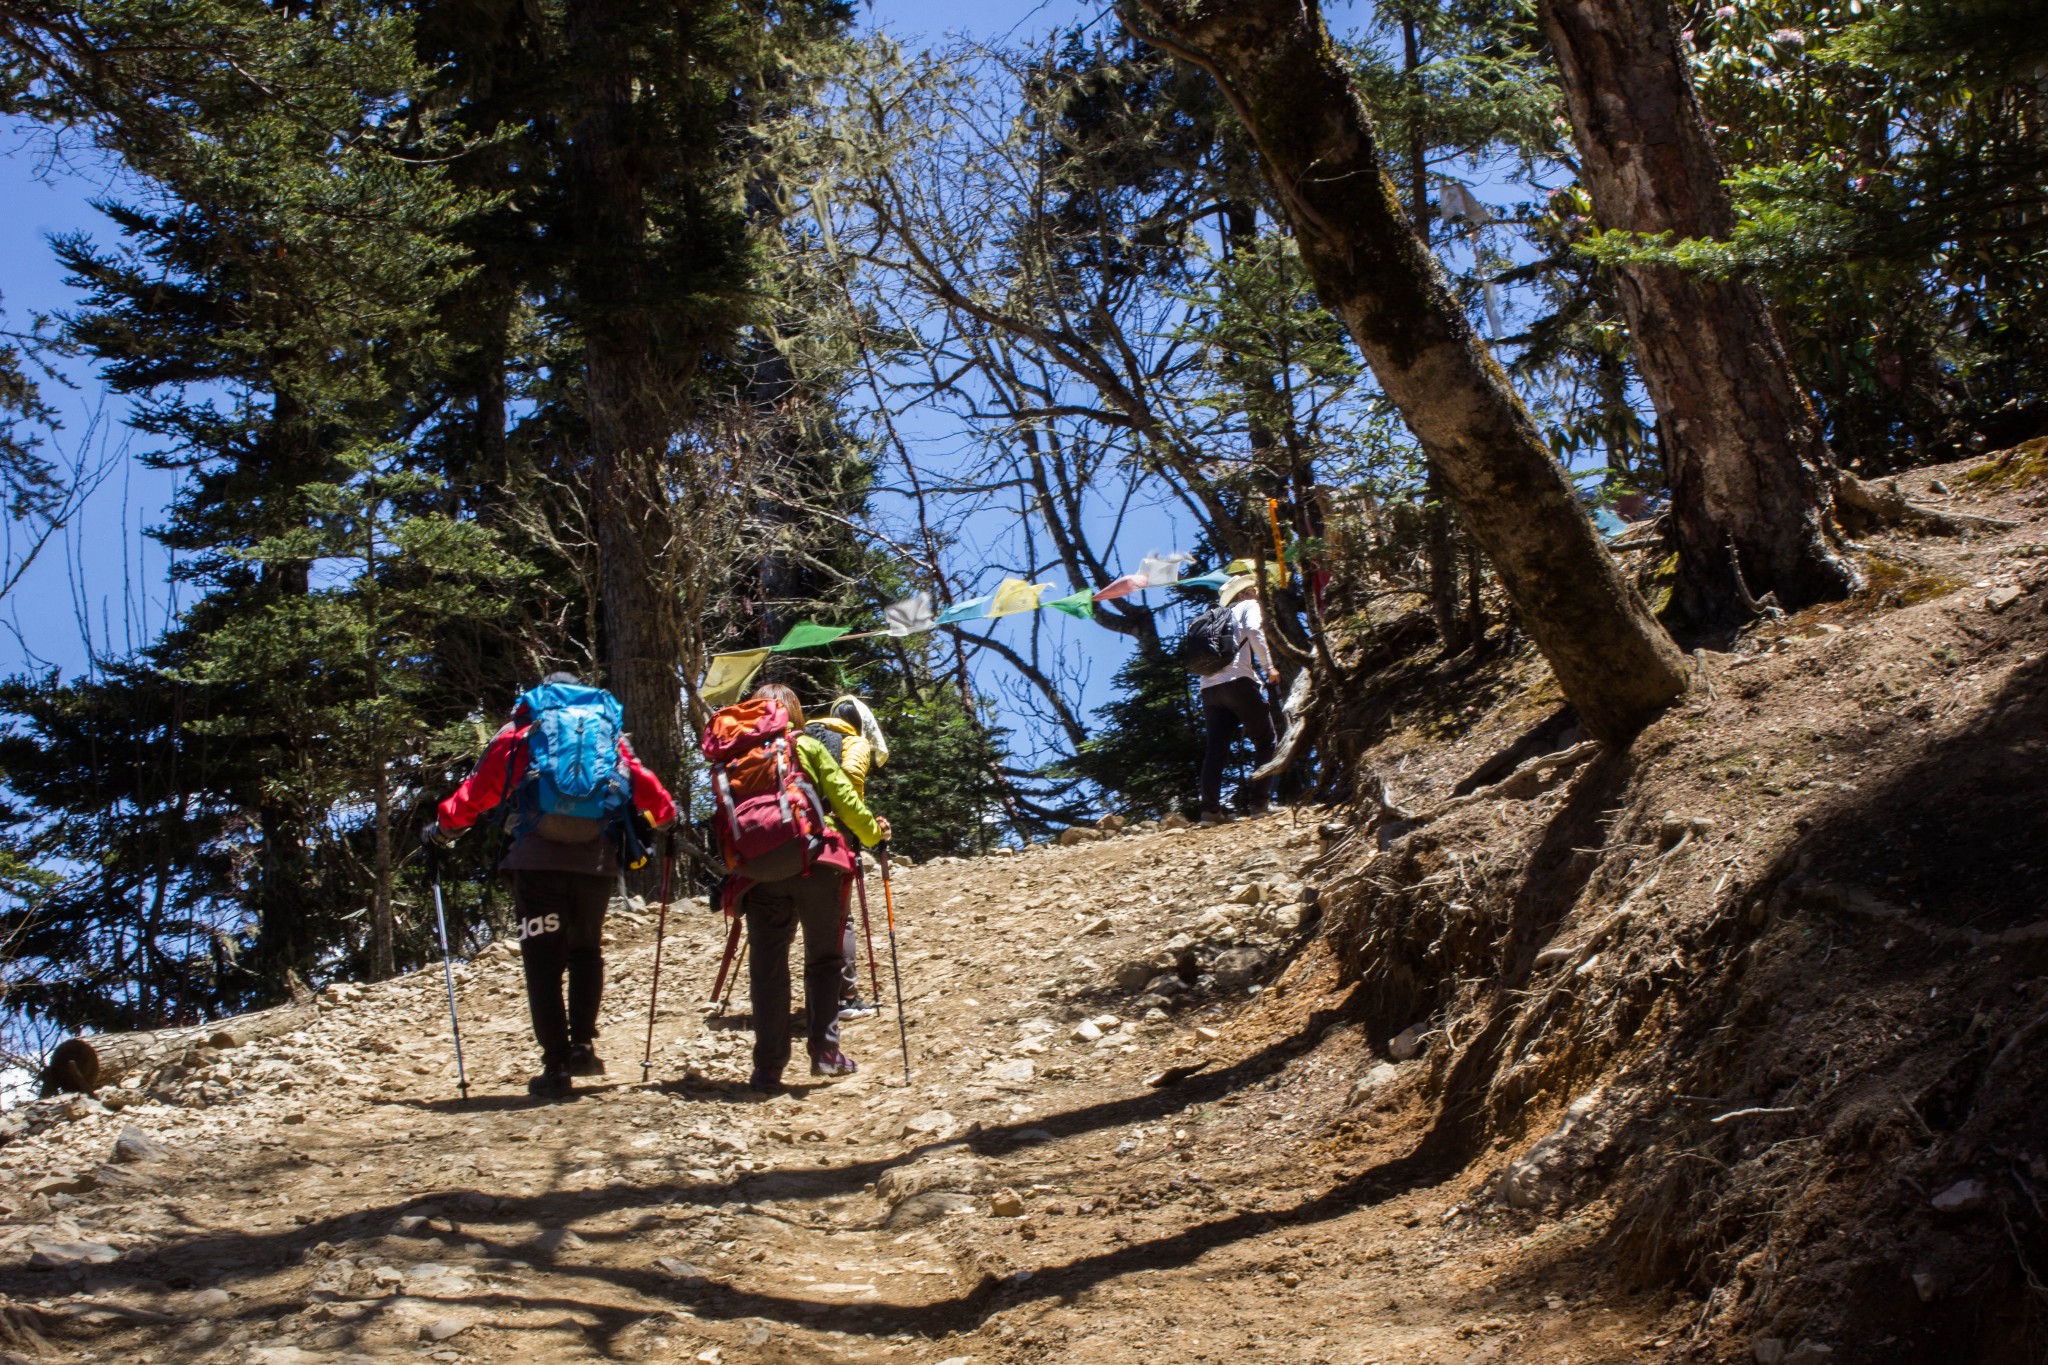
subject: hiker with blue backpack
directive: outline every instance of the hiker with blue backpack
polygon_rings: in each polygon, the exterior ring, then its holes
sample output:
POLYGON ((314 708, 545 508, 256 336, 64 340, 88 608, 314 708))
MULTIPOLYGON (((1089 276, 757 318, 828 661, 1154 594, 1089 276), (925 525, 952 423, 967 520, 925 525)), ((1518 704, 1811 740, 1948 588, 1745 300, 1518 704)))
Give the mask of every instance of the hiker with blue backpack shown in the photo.
POLYGON ((889 838, 888 822, 873 816, 825 745, 806 732, 802 707, 789 687, 770 683, 756 688, 751 698, 714 713, 700 745, 710 767, 716 840, 728 873, 721 884, 721 911, 743 917, 751 947, 749 983, 755 1038, 750 1088, 763 1093, 778 1093, 792 1053, 790 947, 802 930, 808 1053, 813 1077, 852 1075, 858 1066, 840 1047, 840 1011, 848 880, 856 871, 851 838, 870 848, 889 838))
POLYGON ((420 837, 432 849, 445 849, 480 820, 502 810, 513 841, 499 866, 510 878, 531 1018, 543 1065, 527 1087, 532 1095, 555 1098, 572 1093, 575 1077, 605 1074, 595 1047, 604 976, 602 925, 621 865, 640 867, 678 811, 668 790, 635 756, 623 729, 622 707, 607 690, 583 685, 573 674, 557 672, 519 698, 510 721, 494 736, 477 768, 440 806, 420 837))
MULTIPOLYGON (((1216 605, 1193 620, 1178 646, 1181 659, 1198 678, 1205 729, 1205 741, 1200 780, 1200 823, 1218 825, 1227 819, 1221 800, 1223 777, 1236 736, 1241 729, 1253 746, 1255 770, 1272 758, 1275 740, 1272 718, 1260 680, 1276 685, 1280 678, 1263 631, 1263 617, 1253 575, 1239 575, 1224 582, 1216 605)), ((1255 817, 1270 812, 1269 780, 1250 779, 1241 793, 1248 812, 1255 817)))

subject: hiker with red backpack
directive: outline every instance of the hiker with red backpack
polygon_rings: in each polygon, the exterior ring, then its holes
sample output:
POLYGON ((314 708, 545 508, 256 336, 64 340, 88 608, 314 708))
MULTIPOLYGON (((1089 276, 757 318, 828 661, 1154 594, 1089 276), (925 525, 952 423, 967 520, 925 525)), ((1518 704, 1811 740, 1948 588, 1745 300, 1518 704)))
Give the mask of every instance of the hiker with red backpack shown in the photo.
POLYGON ((575 1076, 602 1076, 605 1068, 594 1047, 603 987, 602 927, 622 858, 630 868, 644 864, 658 832, 672 825, 678 811, 668 790, 635 756, 623 730, 622 707, 608 691, 583 685, 573 674, 557 672, 518 698, 511 720, 494 736, 477 768, 440 806, 420 837, 432 849, 445 849, 482 818, 503 809, 513 842, 499 866, 510 878, 532 1025, 542 1054, 542 1071, 529 1082, 529 1094, 557 1098, 573 1092, 575 1076))
POLYGON ((706 729, 701 750, 710 764, 715 811, 713 825, 728 873, 723 886, 727 914, 743 914, 751 947, 749 983, 755 1034, 751 1088, 775 1093, 792 1054, 789 949, 800 925, 803 934, 807 1040, 812 1076, 843 1076, 858 1068, 839 1046, 839 1015, 846 880, 854 872, 854 856, 845 831, 870 848, 888 839, 889 826, 870 812, 824 744, 805 732, 803 711, 793 691, 778 684, 763 684, 747 700, 716 712, 706 729))

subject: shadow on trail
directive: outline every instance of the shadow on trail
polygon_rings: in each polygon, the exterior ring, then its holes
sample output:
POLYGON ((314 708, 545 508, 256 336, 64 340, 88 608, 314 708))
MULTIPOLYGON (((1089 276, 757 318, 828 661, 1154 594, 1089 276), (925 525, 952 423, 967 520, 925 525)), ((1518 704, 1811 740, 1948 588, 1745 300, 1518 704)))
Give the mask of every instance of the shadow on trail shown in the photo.
MULTIPOLYGON (((1286 1226, 1325 1221, 1429 1183, 1451 1172, 1443 1162, 1410 1155, 1361 1174, 1288 1209, 1239 1210, 1161 1237, 1141 1240, 1038 1270, 1020 1283, 991 1277, 950 1298, 914 1306, 831 1302, 717 1286, 689 1289, 657 1270, 581 1265, 521 1241, 493 1238, 491 1225, 511 1223, 556 1227, 617 1213, 669 1204, 712 1207, 747 1203, 773 1188, 778 1198, 817 1201, 857 1194, 884 1171, 961 1142, 922 1143, 899 1155, 835 1165, 791 1166, 727 1181, 635 1184, 502 1197, 484 1189, 443 1186, 288 1229, 259 1233, 197 1230, 165 1241, 148 1259, 95 1268, 90 1279, 108 1291, 170 1277, 172 1267, 207 1266, 220 1272, 296 1264, 310 1247, 381 1237, 396 1216, 424 1205, 480 1206, 491 1211, 460 1215, 462 1238, 478 1243, 490 1257, 525 1262, 548 1272, 683 1305, 705 1321, 755 1317, 808 1327, 823 1315, 866 1333, 944 1335, 1015 1302, 1068 1298, 1132 1271, 1183 1266, 1218 1248, 1286 1226)), ((1041 1137, 1017 1139, 1033 1128, 1063 1139, 1163 1118, 1178 1110, 1214 1101, 1274 1074, 1340 1017, 1328 1008, 1310 1014, 1297 1030, 1230 1066, 1198 1074, 1175 1085, 981 1130, 965 1141, 980 1154, 1047 1145, 1041 1137)), ((547 1295, 532 1297, 488 1292, 463 1298, 465 1304, 563 1308, 597 1317, 592 1336, 607 1339, 645 1316, 645 1308, 547 1295)), ((522 1110, 543 1104, 521 1096, 412 1103, 416 1110, 444 1117, 522 1110)), ((54 1278, 38 1271, 0 1271, 0 1293, 33 1299, 50 1293, 54 1278)), ((623 1243, 646 1235, 639 1229, 578 1231, 587 1244, 623 1243)), ((280 1152, 274 1162, 249 1168, 241 1179, 296 1170, 291 1152, 280 1152)), ((874 1227, 822 1227, 779 1213, 797 1231, 875 1232, 874 1227)), ((685 1079, 661 1086, 704 1098, 708 1085, 685 1079)))

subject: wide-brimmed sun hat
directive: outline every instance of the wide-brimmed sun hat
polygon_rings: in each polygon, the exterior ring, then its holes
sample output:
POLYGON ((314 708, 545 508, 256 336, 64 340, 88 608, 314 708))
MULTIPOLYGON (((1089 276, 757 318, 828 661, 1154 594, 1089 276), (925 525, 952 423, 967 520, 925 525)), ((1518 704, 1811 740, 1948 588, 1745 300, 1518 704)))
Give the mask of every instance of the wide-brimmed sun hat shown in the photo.
POLYGON ((1241 575, 1228 580, 1219 591, 1219 605, 1229 605, 1237 598, 1255 589, 1257 585, 1256 578, 1250 575, 1241 575))

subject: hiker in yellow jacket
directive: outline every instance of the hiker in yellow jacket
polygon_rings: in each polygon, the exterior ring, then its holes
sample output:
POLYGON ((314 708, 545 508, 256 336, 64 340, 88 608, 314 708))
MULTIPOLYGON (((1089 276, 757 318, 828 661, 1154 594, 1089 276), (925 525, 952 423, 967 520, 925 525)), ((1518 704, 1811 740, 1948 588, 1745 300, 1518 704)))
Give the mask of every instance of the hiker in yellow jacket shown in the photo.
MULTIPOLYGON (((858 698, 847 694, 834 700, 827 716, 808 723, 804 733, 820 742, 838 765, 857 796, 865 802, 865 784, 870 770, 886 765, 889 753, 887 742, 870 708, 858 698)), ((844 965, 839 1019, 850 1020, 876 1015, 878 1007, 860 996, 857 946, 852 916, 847 915, 843 941, 844 965)))
MULTIPOLYGON (((811 1075, 830 1077, 852 1074, 858 1067, 840 1046, 838 1013, 847 876, 812 861, 817 848, 805 849, 803 840, 791 840, 736 867, 747 883, 739 901, 752 947, 749 982, 755 1037, 751 1088, 766 1093, 777 1092, 792 1049, 790 1030, 791 985, 789 951, 800 927, 803 938, 805 997, 811 1075)), ((803 775, 836 821, 861 846, 872 846, 889 838, 889 824, 871 813, 826 747, 803 730, 803 711, 793 691, 779 684, 764 684, 754 690, 754 699, 775 702, 787 713, 791 747, 803 775)))

